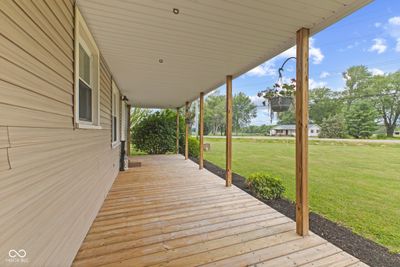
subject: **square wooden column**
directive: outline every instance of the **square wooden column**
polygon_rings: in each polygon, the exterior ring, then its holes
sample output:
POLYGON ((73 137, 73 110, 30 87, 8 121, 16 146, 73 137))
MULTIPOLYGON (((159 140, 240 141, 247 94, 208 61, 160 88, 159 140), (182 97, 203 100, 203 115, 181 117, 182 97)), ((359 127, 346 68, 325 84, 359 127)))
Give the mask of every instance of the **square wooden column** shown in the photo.
POLYGON ((309 217, 308 194, 308 97, 309 75, 309 37, 310 33, 309 29, 302 28, 297 31, 296 38, 297 42, 296 63, 296 230, 297 234, 303 236, 308 235, 309 229, 309 217))
POLYGON ((231 186, 232 182, 232 118, 233 114, 232 109, 232 77, 233 76, 230 75, 226 76, 226 185, 227 187, 231 186))
POLYGON ((131 105, 127 105, 127 137, 126 139, 127 147, 126 151, 128 158, 131 154, 131 147, 130 149, 131 143, 131 118, 130 120, 131 114, 131 105))
POLYGON ((203 136, 204 134, 204 94, 202 91, 200 94, 200 110, 199 135, 200 142, 199 161, 199 169, 203 169, 204 163, 203 164, 204 144, 203 136))
POLYGON ((189 155, 188 150, 188 142, 189 128, 189 124, 187 120, 188 118, 189 106, 189 102, 186 102, 185 105, 185 160, 187 160, 189 155))
POLYGON ((180 109, 178 107, 176 110, 176 153, 179 154, 179 113, 180 109))

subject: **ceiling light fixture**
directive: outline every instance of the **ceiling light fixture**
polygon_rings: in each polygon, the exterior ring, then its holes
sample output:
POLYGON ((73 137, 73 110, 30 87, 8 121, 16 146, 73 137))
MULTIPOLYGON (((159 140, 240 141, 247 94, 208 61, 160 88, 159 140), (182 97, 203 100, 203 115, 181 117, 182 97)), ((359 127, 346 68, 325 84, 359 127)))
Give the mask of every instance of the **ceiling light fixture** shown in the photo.
POLYGON ((160 58, 159 61, 159 63, 163 63, 164 61, 164 60, 160 58))
POLYGON ((179 9, 177 8, 173 8, 173 12, 175 15, 179 14, 179 9))

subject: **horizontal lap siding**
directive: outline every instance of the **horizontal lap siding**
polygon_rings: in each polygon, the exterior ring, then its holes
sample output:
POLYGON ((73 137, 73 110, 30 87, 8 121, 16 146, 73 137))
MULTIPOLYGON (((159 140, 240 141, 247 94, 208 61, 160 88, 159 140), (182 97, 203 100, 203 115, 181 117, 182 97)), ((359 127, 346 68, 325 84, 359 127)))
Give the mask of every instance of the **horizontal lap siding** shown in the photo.
MULTIPOLYGON (((103 59, 101 60, 100 69, 100 86, 101 90, 100 99, 100 119, 101 125, 103 129, 109 129, 111 134, 111 101, 112 88, 111 75, 103 59)), ((111 135, 110 136, 109 140, 111 140, 111 135)))
POLYGON ((0 7, 0 66, 0 152, 0 255, 7 255, 10 249, 25 249, 31 266, 69 266, 74 258, 114 179, 118 172, 119 149, 111 149, 111 73, 101 58, 101 81, 100 104, 101 130, 91 130, 75 129, 73 119, 73 1, 69 0, 54 1, 50 0, 27 1, 23 0, 4 1, 0 7))

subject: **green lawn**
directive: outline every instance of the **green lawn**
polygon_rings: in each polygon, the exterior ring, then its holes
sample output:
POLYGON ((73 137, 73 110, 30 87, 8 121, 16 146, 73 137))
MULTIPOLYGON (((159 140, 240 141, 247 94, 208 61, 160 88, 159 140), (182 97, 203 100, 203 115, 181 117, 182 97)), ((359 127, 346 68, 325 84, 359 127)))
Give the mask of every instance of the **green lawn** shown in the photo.
MULTIPOLYGON (((394 144, 339 143, 335 142, 311 141, 309 147, 309 190, 311 210, 350 228, 356 233, 373 240, 387 247, 393 252, 400 253, 400 145, 394 144)), ((295 180, 294 176, 295 150, 293 140, 273 140, 233 139, 233 171, 244 176, 248 175, 254 172, 268 172, 281 177, 287 190, 285 196, 291 200, 295 200, 295 180)), ((211 150, 205 153, 205 158, 223 168, 225 167, 225 140, 206 138, 205 142, 211 143, 211 150)))

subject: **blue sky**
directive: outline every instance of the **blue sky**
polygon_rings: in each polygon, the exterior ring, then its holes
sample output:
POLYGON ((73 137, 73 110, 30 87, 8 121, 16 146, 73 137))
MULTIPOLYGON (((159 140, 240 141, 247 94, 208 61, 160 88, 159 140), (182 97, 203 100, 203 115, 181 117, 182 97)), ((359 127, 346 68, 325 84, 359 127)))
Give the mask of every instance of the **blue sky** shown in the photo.
MULTIPOLYGON (((310 44, 310 88, 326 86, 334 90, 343 90, 344 84, 341 73, 349 67, 355 65, 366 65, 375 75, 400 70, 400 0, 376 0, 372 3, 312 37, 310 44)), ((261 65, 249 72, 233 80, 233 93, 244 92, 260 107, 262 99, 256 97, 257 92, 275 83, 277 79, 277 69, 287 57, 295 55, 295 49, 292 48, 271 60, 261 65)), ((256 125, 268 124, 269 117, 265 108, 259 107, 257 118, 251 122, 256 125)), ((291 60, 286 66, 284 74, 285 78, 295 77, 295 61, 291 60)), ((219 92, 224 93, 225 89, 223 85, 219 92)))

